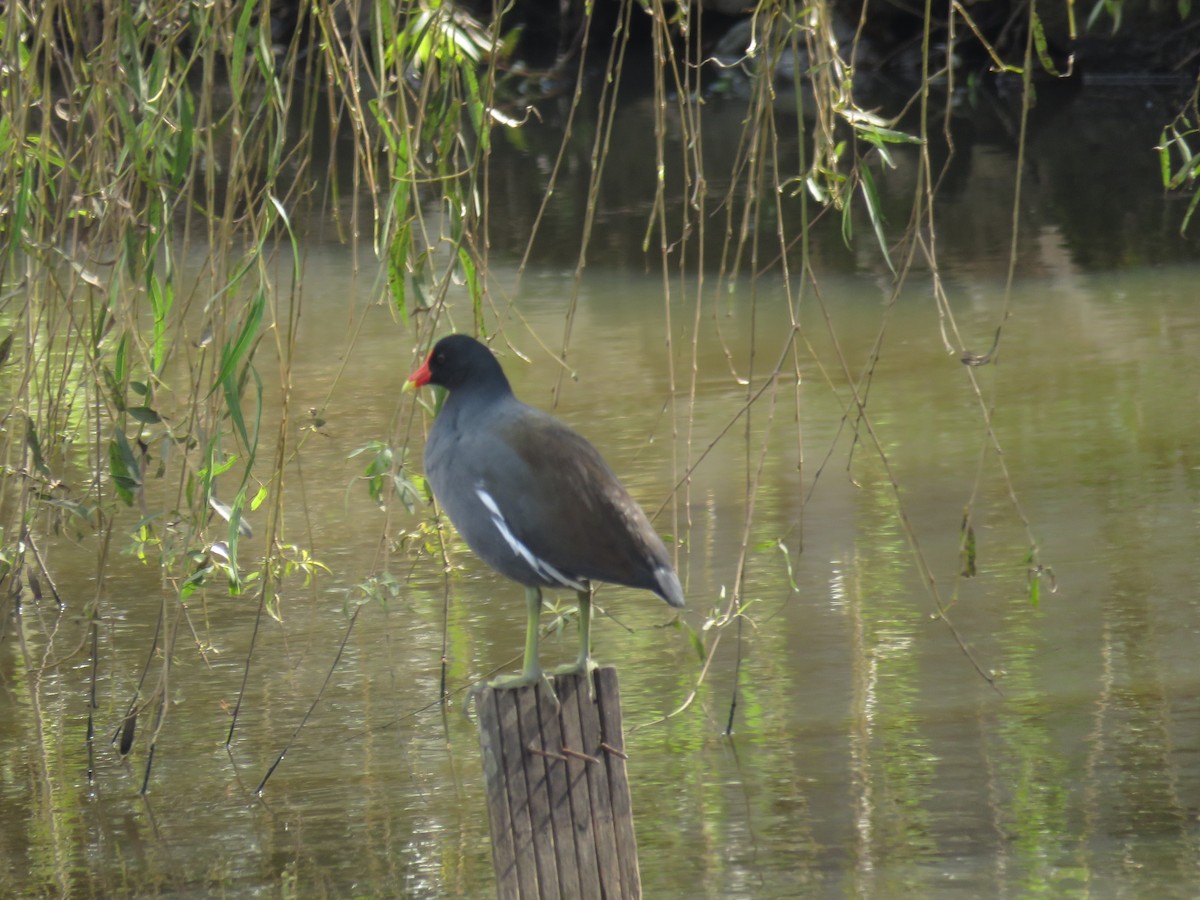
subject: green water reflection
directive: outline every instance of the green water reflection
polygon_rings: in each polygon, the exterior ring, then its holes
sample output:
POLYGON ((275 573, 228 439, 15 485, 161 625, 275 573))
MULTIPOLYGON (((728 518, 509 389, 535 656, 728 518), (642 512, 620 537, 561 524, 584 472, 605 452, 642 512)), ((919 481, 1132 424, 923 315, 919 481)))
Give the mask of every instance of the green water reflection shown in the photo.
MULTIPOLYGON (((719 443, 690 477, 687 509, 665 511, 659 525, 681 538, 688 625, 700 632, 734 583, 758 444, 767 441, 743 587, 748 618, 726 630, 692 706, 663 722, 694 689, 701 661, 662 605, 631 592, 604 589, 598 601, 616 617, 595 623, 596 655, 619 666, 646 897, 1194 895, 1200 836, 1200 607, 1195 588, 1200 431, 1200 268, 1193 261, 1096 272, 1091 250, 1078 257, 1079 231, 1048 215, 1027 227, 1033 260, 1017 279, 1001 355, 979 373, 1011 482, 1002 477, 960 362, 944 352, 934 305, 917 285, 893 309, 868 406, 890 468, 861 441, 839 426, 847 395, 818 309, 804 305, 800 383, 781 381, 773 420, 761 405, 736 438, 719 443), (1026 567, 1031 538, 1011 500, 1014 492, 1058 588, 1030 605, 1026 567), (961 579, 960 525, 972 495, 978 576, 961 579), (940 619, 921 567, 931 572, 957 635, 940 619), (736 694, 733 735, 723 733, 736 694)), ((252 600, 209 596, 179 628, 149 796, 140 798, 145 749, 122 761, 110 743, 143 668, 164 589, 132 555, 113 555, 105 585, 95 782, 86 781, 90 629, 73 614, 94 588, 94 546, 67 542, 49 549, 69 610, 27 605, 0 645, 0 893, 16 896, 492 896, 493 884, 475 727, 460 714, 461 690, 484 673, 513 665, 522 643, 522 596, 452 544, 449 583, 438 560, 403 543, 419 518, 379 512, 367 495, 351 452, 404 419, 399 387, 413 360, 409 336, 372 302, 372 285, 339 250, 316 246, 307 261, 301 359, 294 373, 296 405, 320 407, 327 424, 308 441, 289 487, 315 554, 333 573, 285 597, 283 622, 261 627, 233 744, 224 748, 257 614, 252 600), (394 545, 389 570, 403 587, 388 603, 356 605, 354 586, 375 572, 381 545, 394 545), (325 693, 259 799, 253 792, 324 687, 325 693), (367 321, 351 349, 336 342, 349 333, 347 303, 367 321), (443 653, 455 706, 437 707, 443 653)), ((754 321, 735 295, 706 310, 697 340, 698 373, 690 447, 671 431, 660 278, 628 265, 619 246, 610 266, 599 253, 584 282, 572 355, 556 413, 590 435, 648 508, 658 507, 683 469, 743 405, 751 335, 772 359, 787 328, 781 285, 763 287, 754 321)), ((532 361, 504 357, 519 394, 548 407, 557 370, 531 335, 557 347, 571 277, 550 264, 523 280, 512 340, 532 361)), ((1003 305, 1004 226, 984 254, 963 234, 946 269, 963 331, 984 351, 1003 305)), ((847 264, 821 284, 841 350, 859 366, 876 339, 885 294, 871 265, 847 264)), ((984 231, 1009 212, 1007 195, 993 180, 1005 151, 988 149, 956 198, 984 231)), ((574 653, 571 628, 543 643, 548 661, 574 653)), ((1140 263, 1144 248, 1112 255, 1140 263)), ((497 282, 514 279, 498 261, 497 282)))

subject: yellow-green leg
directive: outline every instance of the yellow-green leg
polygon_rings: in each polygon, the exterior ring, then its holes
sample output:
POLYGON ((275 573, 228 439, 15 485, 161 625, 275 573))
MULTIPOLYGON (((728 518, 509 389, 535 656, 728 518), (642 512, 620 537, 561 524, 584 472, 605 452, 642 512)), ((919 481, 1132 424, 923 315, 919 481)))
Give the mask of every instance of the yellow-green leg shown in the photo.
POLYGON ((592 604, 590 589, 585 591, 577 591, 579 610, 579 621, 580 651, 575 663, 555 668, 551 673, 555 675, 582 674, 587 675, 598 666, 592 661, 590 651, 590 628, 592 604))
POLYGON ((526 587, 527 625, 523 667, 523 672, 518 675, 501 676, 489 682, 489 687, 502 689, 513 688, 534 684, 545 678, 539 660, 540 615, 542 603, 542 595, 539 587, 526 587))

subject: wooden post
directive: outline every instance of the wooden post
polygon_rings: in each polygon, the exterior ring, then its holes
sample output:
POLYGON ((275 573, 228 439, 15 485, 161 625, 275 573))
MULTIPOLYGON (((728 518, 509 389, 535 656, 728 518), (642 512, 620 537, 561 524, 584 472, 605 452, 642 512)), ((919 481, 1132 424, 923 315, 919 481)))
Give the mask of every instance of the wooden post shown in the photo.
POLYGON ((626 770, 617 675, 613 666, 595 670, 595 695, 590 697, 584 676, 556 676, 557 703, 545 683, 516 689, 483 689, 477 699, 495 873, 500 900, 541 898, 640 898, 641 892, 629 787, 626 770))

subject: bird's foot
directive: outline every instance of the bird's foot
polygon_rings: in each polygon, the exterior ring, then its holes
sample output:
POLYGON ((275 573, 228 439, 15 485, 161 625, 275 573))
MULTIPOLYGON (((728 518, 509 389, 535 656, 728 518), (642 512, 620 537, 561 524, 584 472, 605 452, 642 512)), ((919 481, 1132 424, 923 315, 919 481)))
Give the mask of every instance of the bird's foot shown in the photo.
POLYGON ((519 674, 500 676, 488 682, 487 687, 497 690, 507 690, 542 684, 554 702, 555 706, 559 705, 557 694, 552 681, 544 671, 539 668, 534 670, 527 670, 519 674))
POLYGON ((573 663, 556 667, 551 670, 551 676, 583 676, 587 684, 589 700, 595 700, 595 692, 593 672, 600 667, 589 655, 578 659, 573 663))
POLYGON ((500 676, 486 683, 488 687, 499 690, 513 689, 536 684, 547 680, 546 674, 541 669, 527 670, 519 674, 507 675, 500 676))

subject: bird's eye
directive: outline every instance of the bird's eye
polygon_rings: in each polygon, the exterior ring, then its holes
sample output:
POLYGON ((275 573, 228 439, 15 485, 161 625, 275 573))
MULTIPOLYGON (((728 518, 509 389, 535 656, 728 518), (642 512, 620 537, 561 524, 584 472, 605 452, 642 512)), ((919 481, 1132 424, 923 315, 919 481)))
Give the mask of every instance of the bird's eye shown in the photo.
POLYGON ((435 362, 440 365, 445 363, 446 359, 445 354, 441 353, 436 356, 435 362))

